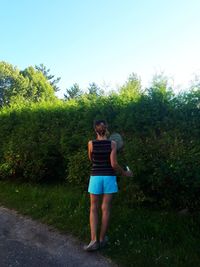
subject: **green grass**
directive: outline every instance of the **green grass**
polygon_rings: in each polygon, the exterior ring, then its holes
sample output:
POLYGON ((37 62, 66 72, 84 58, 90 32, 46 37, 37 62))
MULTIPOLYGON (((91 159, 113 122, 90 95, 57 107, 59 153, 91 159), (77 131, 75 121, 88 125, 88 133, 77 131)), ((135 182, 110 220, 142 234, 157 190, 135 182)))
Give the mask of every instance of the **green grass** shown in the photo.
MULTIPOLYGON (((200 215, 196 214, 184 216, 172 211, 165 211, 154 208, 146 208, 137 206, 128 208, 126 196, 123 190, 115 196, 113 203, 112 216, 109 231, 110 245, 101 253, 123 266, 150 267, 158 266, 163 267, 200 267, 200 215)), ((73 234, 83 241, 89 241, 89 226, 88 222, 89 208, 89 201, 88 194, 80 189, 61 185, 54 186, 20 184, 0 181, 0 204, 4 206, 18 210, 20 213, 28 215, 33 218, 53 226, 63 232, 73 234)))

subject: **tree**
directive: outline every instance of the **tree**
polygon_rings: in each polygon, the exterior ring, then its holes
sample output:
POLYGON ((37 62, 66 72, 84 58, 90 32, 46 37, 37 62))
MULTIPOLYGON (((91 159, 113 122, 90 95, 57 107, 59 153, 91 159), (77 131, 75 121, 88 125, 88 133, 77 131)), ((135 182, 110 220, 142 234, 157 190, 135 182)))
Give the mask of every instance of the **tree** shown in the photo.
POLYGON ((54 93, 54 89, 49 82, 42 72, 36 71, 33 67, 29 67, 22 71, 21 72, 21 73, 24 77, 25 78, 29 80, 29 83, 26 91, 24 95, 24 98, 32 102, 49 101, 57 99, 54 93))
POLYGON ((9 105, 12 100, 13 102, 16 97, 20 98, 24 98, 23 97, 27 89, 29 82, 29 80, 24 77, 16 67, 14 67, 10 64, 3 61, 1 62, 0 63, 0 105, 1 107, 7 105, 9 105))
POLYGON ((53 88, 55 92, 59 91, 60 89, 57 85, 59 82, 61 78, 62 77, 56 77, 58 78, 54 79, 55 75, 51 75, 50 73, 50 69, 46 69, 48 68, 43 64, 39 64, 41 65, 35 65, 35 69, 42 72, 43 74, 49 82, 50 84, 53 88))
POLYGON ((0 62, 0 106, 9 105, 24 102, 35 102, 44 101, 55 100, 56 98, 53 87, 51 86, 46 78, 42 73, 43 72, 36 71, 33 67, 29 67, 22 71, 14 67, 10 64, 5 62, 0 62))
POLYGON ((151 98, 155 98, 165 100, 169 100, 173 98, 174 97, 174 93, 172 88, 173 87, 169 86, 169 81, 168 77, 163 74, 165 73, 158 73, 160 74, 155 74, 153 78, 152 83, 149 89, 147 90, 148 94, 151 98))
POLYGON ((129 77, 125 84, 121 87, 119 92, 121 96, 130 98, 135 99, 137 99, 142 93, 141 89, 142 89, 141 83, 141 79, 136 75, 138 74, 132 73, 129 77))
POLYGON ((104 94, 104 91, 95 83, 93 82, 89 84, 88 91, 90 95, 96 96, 100 96, 104 94))
POLYGON ((184 93, 179 94, 179 99, 181 99, 184 104, 189 105, 193 108, 198 107, 196 108, 200 109, 200 75, 196 73, 193 79, 190 83, 191 83, 189 88, 188 88, 187 92, 182 92, 184 93))
POLYGON ((76 99, 80 97, 83 93, 78 84, 76 83, 74 84, 68 89, 66 89, 66 94, 64 94, 64 98, 65 100, 76 99))

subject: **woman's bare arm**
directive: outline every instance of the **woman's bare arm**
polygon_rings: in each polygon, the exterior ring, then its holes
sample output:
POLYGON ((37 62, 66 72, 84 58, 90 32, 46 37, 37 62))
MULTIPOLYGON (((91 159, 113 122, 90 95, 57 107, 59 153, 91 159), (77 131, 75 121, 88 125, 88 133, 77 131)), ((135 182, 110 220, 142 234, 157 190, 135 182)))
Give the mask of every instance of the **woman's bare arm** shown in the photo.
POLYGON ((90 160, 91 162, 92 160, 92 149, 93 149, 92 145, 92 141, 89 141, 88 144, 88 156, 90 160))
POLYGON ((117 159, 117 146, 115 141, 112 141, 111 146, 111 150, 112 148, 110 156, 111 165, 115 171, 116 170, 118 172, 119 172, 124 176, 132 176, 132 172, 131 171, 127 171, 123 170, 123 168, 118 164, 117 159))

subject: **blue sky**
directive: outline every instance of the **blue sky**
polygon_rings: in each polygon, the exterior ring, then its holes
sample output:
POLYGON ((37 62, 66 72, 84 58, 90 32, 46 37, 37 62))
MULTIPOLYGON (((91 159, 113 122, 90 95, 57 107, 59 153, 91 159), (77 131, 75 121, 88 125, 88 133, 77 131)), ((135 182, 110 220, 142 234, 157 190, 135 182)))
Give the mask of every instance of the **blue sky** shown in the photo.
POLYGON ((188 82, 193 78, 193 73, 200 73, 200 18, 199 14, 200 6, 200 0, 98 0, 18 0, 0 0, 0 22, 1 28, 0 59, 10 63, 22 69, 42 63, 51 69, 51 73, 61 77, 59 94, 61 98, 66 88, 77 82, 84 90, 92 82, 105 86, 116 88, 126 81, 129 75, 133 72, 137 73, 141 78, 144 86, 148 85, 154 74, 163 71, 170 77, 175 86, 186 87, 188 82))

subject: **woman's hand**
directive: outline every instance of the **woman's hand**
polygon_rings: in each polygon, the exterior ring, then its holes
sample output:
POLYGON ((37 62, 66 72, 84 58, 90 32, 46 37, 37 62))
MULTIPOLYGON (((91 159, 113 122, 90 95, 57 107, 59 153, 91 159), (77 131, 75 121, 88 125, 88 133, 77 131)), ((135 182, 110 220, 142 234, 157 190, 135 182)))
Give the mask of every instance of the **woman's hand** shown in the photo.
POLYGON ((129 171, 124 171, 123 174, 124 176, 129 177, 133 177, 133 173, 130 169, 129 171))

